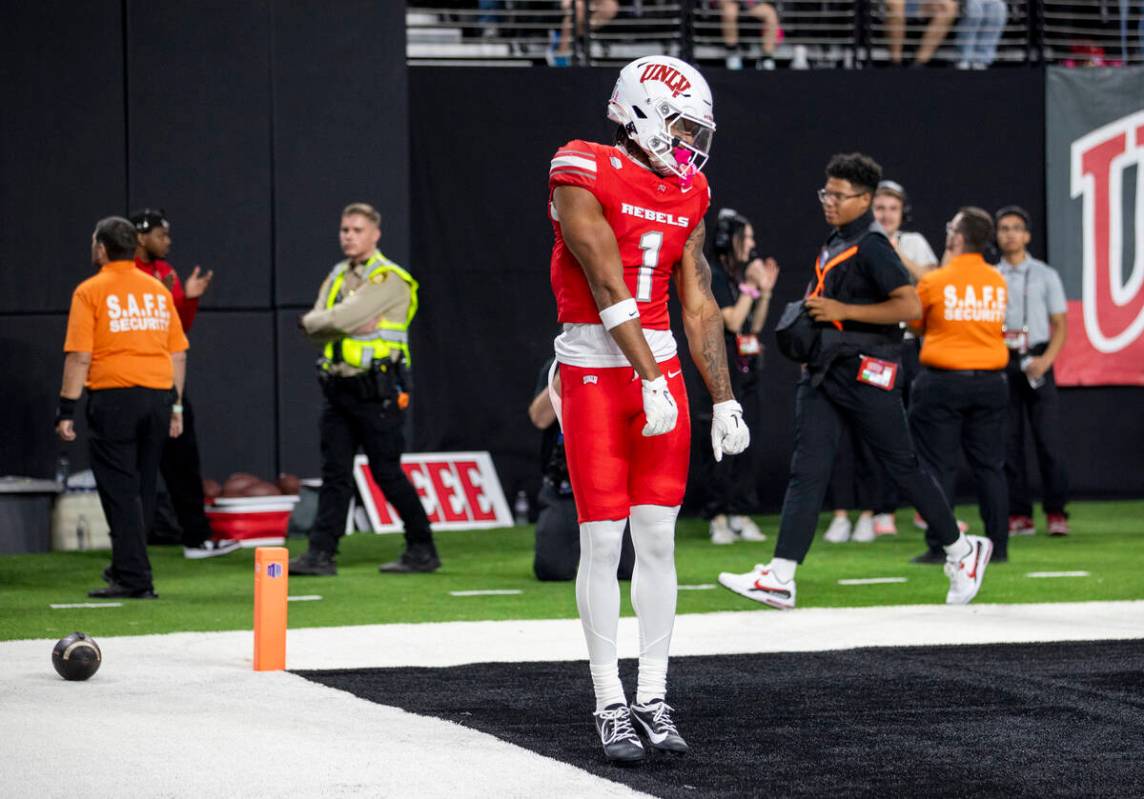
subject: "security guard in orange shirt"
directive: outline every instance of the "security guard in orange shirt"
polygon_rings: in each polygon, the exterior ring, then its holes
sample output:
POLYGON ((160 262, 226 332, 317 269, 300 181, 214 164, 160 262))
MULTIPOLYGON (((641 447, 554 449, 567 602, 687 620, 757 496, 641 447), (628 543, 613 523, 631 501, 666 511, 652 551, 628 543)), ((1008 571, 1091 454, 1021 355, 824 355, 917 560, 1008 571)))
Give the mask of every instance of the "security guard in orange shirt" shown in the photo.
MULTIPOLYGON (((910 423, 921 461, 936 478, 952 505, 959 448, 964 449, 972 471, 985 530, 994 546, 992 561, 1007 561, 1007 490, 1004 470, 1008 387, 1005 371, 1009 359, 1003 333, 1008 291, 1004 277, 983 258, 982 253, 994 238, 992 217, 981 208, 962 208, 947 226, 947 240, 943 266, 922 276, 917 287, 924 315, 914 326, 924 337, 920 357, 922 368, 912 387, 910 423)), ((928 551, 913 559, 917 562, 943 563, 946 557, 939 544, 927 531, 928 551)))
POLYGON ((184 387, 187 341, 171 294, 163 283, 137 269, 133 260, 137 243, 135 226, 126 219, 111 216, 98 222, 92 238, 92 262, 100 267, 99 273, 81 283, 73 293, 64 347, 66 356, 56 422, 57 435, 65 442, 75 441, 74 417, 76 405, 85 387, 89 391, 86 410, 91 465, 112 540, 112 564, 103 574, 108 586, 88 592, 90 597, 104 599, 156 599, 145 538, 153 520, 160 459, 166 438, 180 436, 183 426, 181 398, 184 387))

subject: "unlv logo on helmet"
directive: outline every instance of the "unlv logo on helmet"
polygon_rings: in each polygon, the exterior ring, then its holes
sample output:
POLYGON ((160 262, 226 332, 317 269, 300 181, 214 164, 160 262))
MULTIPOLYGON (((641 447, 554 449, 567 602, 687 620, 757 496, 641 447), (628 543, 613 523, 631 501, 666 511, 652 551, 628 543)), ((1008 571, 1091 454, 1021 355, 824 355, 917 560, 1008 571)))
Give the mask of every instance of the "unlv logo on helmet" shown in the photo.
MULTIPOLYGON (((1144 332, 1144 247, 1139 246, 1144 239, 1140 230, 1136 230, 1134 260, 1130 278, 1125 282, 1124 245, 1124 176, 1129 167, 1136 166, 1138 175, 1144 170, 1144 111, 1138 111, 1091 132, 1071 144, 1071 197, 1083 197, 1083 314, 1085 331, 1093 347, 1100 353, 1115 353, 1133 344, 1144 332)), ((1142 219, 1141 208, 1144 198, 1138 191, 1135 202, 1137 223, 1142 219)), ((1139 176, 1135 185, 1142 185, 1139 176)))
POLYGON ((678 97, 692 87, 691 82, 678 70, 673 67, 663 64, 652 63, 645 66, 640 76, 640 83, 651 81, 657 81, 666 85, 672 92, 672 97, 678 97))

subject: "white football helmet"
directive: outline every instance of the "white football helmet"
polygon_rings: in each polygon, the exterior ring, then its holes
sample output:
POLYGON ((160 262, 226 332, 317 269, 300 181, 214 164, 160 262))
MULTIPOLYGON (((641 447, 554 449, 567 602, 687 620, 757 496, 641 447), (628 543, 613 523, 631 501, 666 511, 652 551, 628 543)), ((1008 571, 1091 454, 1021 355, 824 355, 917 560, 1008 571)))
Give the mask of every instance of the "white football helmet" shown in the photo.
POLYGON ((608 104, 607 115, 609 119, 623 126, 629 137, 650 157, 653 164, 661 174, 673 173, 689 182, 703 167, 708 159, 715 130, 712 96, 708 84, 696 68, 679 59, 667 56, 649 56, 634 60, 622 69, 608 104))

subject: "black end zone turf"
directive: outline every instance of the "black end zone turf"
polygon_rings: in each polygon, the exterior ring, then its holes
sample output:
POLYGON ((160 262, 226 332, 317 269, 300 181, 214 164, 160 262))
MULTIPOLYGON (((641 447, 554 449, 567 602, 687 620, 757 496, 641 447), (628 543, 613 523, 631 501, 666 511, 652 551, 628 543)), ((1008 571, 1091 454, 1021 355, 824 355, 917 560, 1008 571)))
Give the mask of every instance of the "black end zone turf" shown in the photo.
MULTIPOLYGON (((605 763, 589 714, 594 707, 586 662, 493 663, 447 668, 372 669, 298 672, 305 677, 371 701, 453 721, 643 791, 663 797, 731 796, 902 797, 1144 797, 1144 640, 1022 645, 864 649, 832 652, 672 658, 668 701, 693 752, 683 757, 654 756, 638 768, 619 769, 605 763)), ((625 660, 620 669, 630 699, 634 696, 635 663, 625 660)))

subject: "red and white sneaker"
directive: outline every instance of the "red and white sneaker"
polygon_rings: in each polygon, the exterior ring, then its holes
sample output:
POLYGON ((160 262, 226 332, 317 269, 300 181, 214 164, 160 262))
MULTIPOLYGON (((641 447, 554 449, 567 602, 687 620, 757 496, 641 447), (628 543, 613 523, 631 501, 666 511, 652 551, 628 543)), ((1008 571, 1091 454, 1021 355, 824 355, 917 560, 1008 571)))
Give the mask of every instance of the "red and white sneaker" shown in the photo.
POLYGON ((970 553, 958 561, 947 560, 944 568, 950 582, 945 604, 962 605, 970 603, 977 594, 983 581, 986 569, 993 551, 993 544, 989 539, 981 536, 965 536, 970 546, 970 553))
POLYGON ((893 535, 897 535, 896 521, 894 515, 889 513, 884 513, 880 514, 876 514, 873 519, 874 532, 876 536, 893 535))
MULTIPOLYGON (((1009 523, 1008 528, 1010 537, 1021 536, 1031 536, 1035 534, 1035 524, 1032 516, 1022 515, 1014 515, 1009 517, 1009 523)), ((1066 522, 1066 534, 1067 532, 1067 520, 1066 522)))
POLYGON ((757 564, 752 571, 741 574, 724 572, 719 575, 719 583, 729 590, 747 598, 778 609, 791 609, 795 608, 796 590, 794 578, 787 582, 780 581, 768 565, 757 564))
POLYGON ((1052 513, 1047 515, 1047 525, 1049 536, 1061 537, 1069 535, 1068 517, 1062 513, 1052 513))
MULTIPOLYGON (((927 522, 922 518, 920 514, 915 512, 913 523, 915 527, 921 530, 926 530, 928 526, 927 522)), ((958 519, 957 522, 958 529, 961 534, 967 533, 971 526, 965 521, 958 519)))

